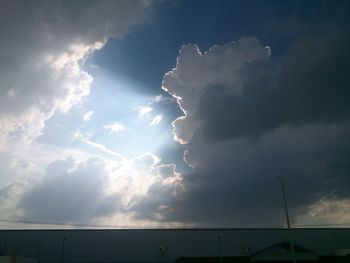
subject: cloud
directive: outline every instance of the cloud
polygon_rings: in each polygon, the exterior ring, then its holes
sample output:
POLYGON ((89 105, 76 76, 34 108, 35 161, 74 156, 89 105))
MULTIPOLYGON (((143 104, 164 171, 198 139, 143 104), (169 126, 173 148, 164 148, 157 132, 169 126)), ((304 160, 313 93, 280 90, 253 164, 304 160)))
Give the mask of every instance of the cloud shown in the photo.
POLYGON ((18 218, 22 216, 20 209, 15 209, 15 208, 20 200, 24 192, 25 186, 26 186, 28 182, 13 182, 9 184, 6 187, 0 188, 0 209, 2 217, 1 219, 16 218, 18 218), (3 216, 6 215, 6 217, 3 216))
POLYGON ((105 153, 111 156, 117 157, 119 159, 123 159, 123 156, 107 148, 106 146, 99 143, 95 142, 90 139, 91 135, 88 135, 82 134, 79 130, 75 132, 73 136, 73 139, 78 140, 98 150, 103 153, 105 153))
POLYGON ((156 97, 155 95, 154 101, 157 102, 161 101, 163 99, 162 95, 157 95, 156 97))
POLYGON ((152 126, 158 125, 161 121, 163 117, 163 115, 161 114, 159 114, 155 116, 149 125, 152 126))
POLYGON ((12 169, 17 170, 23 172, 32 168, 33 164, 30 162, 26 162, 28 161, 21 160, 17 158, 12 158, 9 164, 9 165, 12 169))
POLYGON ((94 113, 94 111, 89 111, 83 115, 83 121, 85 122, 89 122, 90 121, 92 116, 94 113))
MULTIPOLYGON (((185 115, 173 121, 175 139, 186 145, 184 157, 187 163, 192 167, 193 171, 183 175, 182 183, 184 187, 181 197, 163 198, 168 202, 159 201, 162 206, 169 208, 161 215, 162 220, 179 221, 196 224, 198 226, 267 226, 266 221, 271 227, 284 225, 283 203, 280 186, 277 176, 284 176, 286 181, 292 224, 301 224, 338 223, 333 216, 311 216, 322 200, 333 200, 326 205, 338 207, 337 212, 342 210, 350 196, 349 190, 350 182, 345 175, 349 170, 349 159, 350 139, 348 135, 350 131, 349 108, 346 102, 349 97, 347 71, 350 59, 349 52, 346 48, 349 44, 347 34, 333 33, 321 35, 317 33, 297 38, 291 46, 283 59, 271 58, 269 48, 265 47, 255 38, 246 38, 221 46, 215 46, 205 53, 201 53, 196 45, 185 45, 180 51, 176 67, 165 75, 163 81, 163 88, 175 98, 185 115)), ((148 208, 159 213, 157 203, 153 197, 153 202, 148 208)), ((328 207, 324 212, 331 211, 328 207)))
POLYGON ((148 106, 142 106, 138 108, 139 117, 141 118, 149 114, 149 113, 153 111, 153 108, 148 106))
POLYGON ((0 207, 1 213, 6 212, 8 216, 15 220, 46 223, 66 223, 89 224, 96 222, 108 222, 111 226, 111 218, 122 224, 120 226, 143 224, 155 225, 155 220, 143 221, 138 221, 136 214, 143 213, 141 204, 145 196, 159 194, 151 190, 157 187, 162 188, 162 195, 172 195, 177 194, 173 191, 181 182, 180 175, 175 172, 175 166, 169 165, 160 165, 160 158, 151 154, 145 154, 134 159, 110 160, 98 157, 92 157, 84 161, 77 161, 70 157, 65 160, 56 160, 47 166, 45 175, 39 180, 13 183, 6 187, 0 189, 0 197, 2 201, 0 207), (120 222, 121 218, 128 218, 129 222, 120 222))
POLYGON ((51 118, 55 112, 66 112, 74 105, 80 104, 85 97, 89 95, 92 77, 82 69, 81 64, 92 52, 103 47, 109 37, 122 37, 128 32, 130 28, 146 20, 150 5, 149 1, 112 1, 94 2, 76 1, 72 4, 68 1, 55 1, 48 3, 44 1, 27 2, 11 1, 2 1, 0 11, 1 22, 0 31, 2 38, 0 45, 0 54, 2 58, 0 64, 0 135, 1 147, 5 148, 7 143, 20 140, 24 143, 30 143, 40 135, 45 125, 45 121, 51 118))
POLYGON ((179 53, 176 67, 165 75, 162 83, 163 89, 176 98, 180 107, 186 116, 176 119, 173 123, 175 137, 179 142, 184 143, 188 142, 192 137, 194 132, 200 124, 196 114, 201 102, 202 95, 208 86, 219 85, 223 85, 226 87, 225 91, 229 94, 234 95, 238 95, 242 93, 242 86, 239 79, 239 73, 243 66, 249 62, 268 58, 270 54, 270 49, 261 45, 257 38, 243 38, 239 41, 229 43, 222 47, 216 46, 212 47, 209 51, 202 54, 196 45, 189 45, 183 46, 179 53))
POLYGON ((328 223, 333 221, 335 225, 345 223, 343 224, 348 224, 350 221, 350 199, 336 199, 332 200, 332 197, 328 199, 324 198, 311 205, 308 215, 312 218, 315 218, 322 222, 328 223))
POLYGON ((80 222, 85 223, 95 216, 111 213, 119 206, 120 200, 117 195, 109 194, 105 193, 106 186, 108 180, 106 163, 102 160, 98 158, 92 158, 83 163, 74 164, 74 159, 71 158, 64 161, 56 161, 50 164, 47 168, 46 174, 42 181, 32 186, 30 190, 24 193, 18 205, 23 211, 24 218, 41 222, 80 222))
POLYGON ((135 213, 134 216, 135 219, 140 220, 148 219, 152 221, 161 222, 175 222, 179 223, 183 225, 189 225, 181 219, 184 218, 177 218, 173 220, 168 217, 169 213, 173 213, 173 207, 169 204, 177 200, 181 199, 185 189, 183 183, 183 179, 181 175, 175 171, 175 165, 171 164, 166 165, 161 165, 157 166, 157 170, 159 177, 157 181, 156 181, 148 188, 147 195, 143 198, 132 208, 135 213))
POLYGON ((240 79, 242 87, 242 95, 236 96, 228 93, 229 86, 216 84, 215 87, 207 87, 201 98, 200 106, 195 116, 203 120, 201 129, 208 138, 214 140, 223 140, 251 136, 257 136, 282 126, 300 126, 310 123, 321 123, 332 124, 348 120, 350 116, 350 107, 346 101, 350 96, 348 87, 350 83, 346 73, 349 68, 350 53, 346 47, 350 44, 350 38, 341 34, 334 33, 326 36, 309 36, 298 39, 290 48, 286 58, 282 64, 270 59, 262 60, 246 64, 240 72, 240 79))
POLYGON ((124 125, 117 121, 115 122, 104 126, 105 129, 108 129, 110 134, 116 133, 120 133, 122 131, 126 129, 124 125))

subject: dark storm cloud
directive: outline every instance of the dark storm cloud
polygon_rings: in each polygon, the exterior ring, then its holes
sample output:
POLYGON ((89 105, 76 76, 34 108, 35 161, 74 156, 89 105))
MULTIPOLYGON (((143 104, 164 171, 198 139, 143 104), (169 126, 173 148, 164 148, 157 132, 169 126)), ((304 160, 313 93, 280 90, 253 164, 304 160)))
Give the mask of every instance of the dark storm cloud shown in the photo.
MULTIPOLYGON (((183 180, 184 190, 179 197, 170 195, 172 189, 161 188, 157 186, 150 188, 148 198, 143 201, 137 212, 138 218, 149 218, 154 219, 155 214, 160 214, 157 220, 170 221, 178 221, 205 227, 211 226, 230 227, 249 227, 258 226, 271 227, 283 225, 285 221, 280 183, 277 176, 283 176, 287 184, 287 191, 292 223, 301 225, 306 222, 298 219, 303 215, 307 215, 310 211, 310 206, 323 198, 332 198, 336 200, 347 200, 350 196, 348 175, 349 167, 348 163, 349 159, 350 139, 348 135, 350 131, 350 123, 343 123, 336 126, 319 124, 293 128, 282 128, 261 137, 258 141, 254 141, 242 139, 227 141, 220 143, 206 142, 205 138, 196 135, 188 147, 187 161, 195 165, 194 172, 184 175, 183 180)), ((315 225, 319 222, 317 218, 312 218, 315 225)))
POLYGON ((223 46, 217 46, 202 54, 195 45, 187 45, 181 49, 176 68, 164 76, 163 87, 171 94, 181 97, 178 101, 186 116, 173 122, 174 132, 180 142, 186 143, 185 159, 194 171, 183 175, 184 193, 179 197, 170 199, 164 194, 163 198, 149 191, 148 201, 143 203, 149 213, 138 213, 139 218, 151 216, 150 210, 162 214, 161 220, 186 222, 204 226, 277 226, 285 223, 281 188, 278 176, 285 177, 292 224, 344 223, 349 212, 350 184, 349 178, 350 148, 350 83, 348 75, 350 68, 350 37, 344 25, 327 21, 326 25, 315 19, 311 22, 296 19, 290 26, 296 27, 288 33, 293 39, 284 56, 265 56, 260 42, 253 38, 244 39, 234 44, 229 43, 223 46), (161 204, 162 212, 157 204, 161 204))
POLYGON ((326 164, 325 169, 324 178, 328 185, 329 185, 334 189, 334 193, 340 198, 349 197, 350 175, 350 164, 349 160, 350 152, 350 147, 348 143, 344 141, 343 146, 336 148, 333 152, 333 158, 326 164))
POLYGON ((182 224, 183 220, 179 218, 173 219, 168 217, 169 212, 174 208, 173 205, 170 205, 173 201, 181 199, 184 192, 184 188, 182 178, 179 173, 177 173, 175 169, 177 167, 173 164, 159 165, 157 169, 159 176, 158 180, 155 182, 148 188, 147 195, 131 208, 134 213, 134 218, 139 220, 140 219, 149 219, 158 222, 165 222, 170 221, 179 222, 182 224))
POLYGON ((296 41, 288 52, 286 59, 281 65, 277 62, 268 59, 249 63, 241 70, 240 74, 242 81, 243 93, 238 96, 227 94, 224 87, 208 87, 201 99, 201 103, 197 115, 199 119, 204 120, 201 130, 209 139, 216 140, 234 139, 240 137, 257 136, 281 126, 299 126, 308 123, 334 123, 348 119, 350 115, 350 79, 348 73, 350 69, 350 36, 344 32, 337 33, 331 33, 324 36, 308 36, 296 41))

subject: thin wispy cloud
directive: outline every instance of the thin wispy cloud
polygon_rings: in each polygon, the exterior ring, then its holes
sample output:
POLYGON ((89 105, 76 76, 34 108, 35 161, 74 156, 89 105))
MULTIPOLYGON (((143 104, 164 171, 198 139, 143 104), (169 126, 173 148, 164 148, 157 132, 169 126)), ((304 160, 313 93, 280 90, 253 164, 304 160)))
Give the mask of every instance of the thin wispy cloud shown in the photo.
POLYGON ((137 110, 139 114, 140 119, 141 118, 148 115, 153 111, 153 108, 148 106, 142 106, 137 109, 137 110))
POLYGON ((83 121, 85 122, 89 122, 90 121, 92 116, 94 113, 94 111, 89 111, 83 115, 83 121))
POLYGON ((80 131, 76 131, 73 135, 73 139, 78 140, 102 152, 113 156, 121 159, 125 158, 122 155, 109 149, 104 145, 93 141, 89 138, 92 137, 81 133, 80 131))
POLYGON ((105 129, 109 130, 109 134, 112 134, 119 133, 125 130, 126 129, 124 125, 117 121, 115 122, 104 126, 105 129))
POLYGON ((154 99, 155 102, 158 102, 162 100, 163 99, 162 95, 157 95, 154 99))
POLYGON ((155 126, 159 124, 162 120, 163 116, 162 114, 157 114, 159 115, 156 115, 150 123, 149 125, 151 126, 155 126))

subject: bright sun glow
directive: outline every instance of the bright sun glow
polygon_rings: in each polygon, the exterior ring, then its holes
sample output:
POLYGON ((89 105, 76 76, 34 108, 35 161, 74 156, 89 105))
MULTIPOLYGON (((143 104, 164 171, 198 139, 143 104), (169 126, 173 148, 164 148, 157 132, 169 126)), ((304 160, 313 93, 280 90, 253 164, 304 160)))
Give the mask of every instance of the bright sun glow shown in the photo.
POLYGON ((149 153, 154 153, 168 142, 172 141, 171 134, 171 124, 163 121, 163 113, 156 109, 156 104, 160 102, 160 97, 156 100, 151 96, 144 95, 137 92, 137 87, 135 87, 125 79, 112 77, 101 70, 97 69, 94 75, 94 81, 89 102, 85 106, 88 110, 82 117, 85 124, 78 129, 83 136, 85 144, 89 141, 89 145, 95 147, 97 144, 100 151, 103 144, 105 153, 107 148, 109 153, 116 153, 130 157, 134 157, 149 153))

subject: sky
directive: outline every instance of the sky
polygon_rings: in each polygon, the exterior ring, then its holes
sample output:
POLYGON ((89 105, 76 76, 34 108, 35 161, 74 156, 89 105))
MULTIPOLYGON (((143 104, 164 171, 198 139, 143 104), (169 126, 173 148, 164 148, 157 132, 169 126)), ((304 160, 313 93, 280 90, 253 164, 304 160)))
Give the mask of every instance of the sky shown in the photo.
POLYGON ((350 5, 348 1, 237 1, 191 0, 51 1, 12 1, 2 0, 0 7, 0 229, 23 228, 209 228, 284 227, 286 223, 280 177, 284 179, 291 223, 295 227, 342 227, 350 225, 350 33, 350 5))

